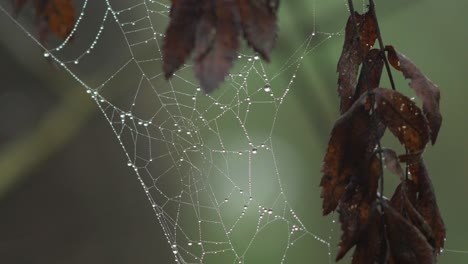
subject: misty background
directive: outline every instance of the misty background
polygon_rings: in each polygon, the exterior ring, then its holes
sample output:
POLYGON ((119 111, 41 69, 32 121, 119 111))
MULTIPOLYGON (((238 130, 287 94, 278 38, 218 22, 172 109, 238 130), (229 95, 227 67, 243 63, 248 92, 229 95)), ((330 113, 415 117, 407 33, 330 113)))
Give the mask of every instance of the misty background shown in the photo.
MULTIPOLYGON (((0 14, 0 263, 173 263, 174 256, 148 200, 105 118, 78 82, 43 57, 41 49, 4 13, 0 14)), ((435 188, 439 206, 447 228, 446 250, 439 259, 439 263, 468 263, 468 231, 464 229, 468 220, 467 140, 464 136, 468 127, 468 118, 464 110, 468 96, 468 53, 465 48, 468 41, 467 19, 468 3, 454 0, 444 1, 377 1, 377 13, 384 41, 408 56, 441 89, 441 111, 444 118, 437 145, 427 147, 424 157, 435 188)), ((341 51, 343 35, 325 42, 305 58, 275 126, 276 133, 286 141, 298 157, 291 170, 298 174, 280 176, 291 181, 289 200, 300 217, 312 231, 327 239, 331 228, 336 228, 330 251, 335 257, 339 226, 331 224, 332 218, 321 216, 319 195, 320 167, 332 127, 338 116, 338 100, 336 90, 336 65, 341 51)), ((343 1, 312 1, 281 1, 279 22, 279 39, 273 55, 272 68, 283 63, 274 58, 286 58, 314 31, 337 32, 344 28, 348 15, 343 1)), ((119 48, 113 41, 113 33, 119 38, 118 32, 111 29, 101 40, 107 47, 105 51, 92 54, 93 60, 112 66, 118 58, 119 48)), ((93 9, 88 9, 80 32, 90 32, 75 37, 92 40, 106 4, 101 2, 93 9)), ((286 263, 328 263, 326 246, 303 250, 303 254, 286 263)), ((18 22, 36 37, 37 33, 33 18, 34 12, 30 4, 18 17, 18 22)), ((86 74, 91 82, 101 74, 108 74, 107 67, 88 68, 86 74)), ((397 89, 406 94, 412 94, 404 78, 397 78, 397 89)), ((392 174, 386 174, 386 181, 390 186, 397 184, 392 174)), ((11 11, 11 1, 2 0, 1 6, 11 11)), ((358 10, 362 10, 362 1, 355 1, 358 10)), ((74 1, 78 11, 82 1, 74 1)), ((385 74, 382 86, 388 86, 385 74)), ((57 39, 50 37, 52 43, 59 43, 57 39)), ((115 100, 129 100, 122 97, 115 100)))

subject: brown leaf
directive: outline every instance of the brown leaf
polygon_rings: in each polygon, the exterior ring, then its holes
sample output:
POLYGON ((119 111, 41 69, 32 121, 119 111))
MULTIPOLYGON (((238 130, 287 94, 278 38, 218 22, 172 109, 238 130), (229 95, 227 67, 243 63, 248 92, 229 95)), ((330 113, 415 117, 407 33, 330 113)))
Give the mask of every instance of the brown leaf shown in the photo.
POLYGON ((75 23, 75 12, 74 7, 71 0, 48 0, 45 8, 41 14, 47 21, 49 30, 55 34, 62 39, 65 39, 71 32, 75 23))
POLYGON ((410 179, 408 179, 403 182, 403 181, 399 184, 395 190, 394 194, 391 199, 391 204, 393 208, 398 209, 398 211, 402 211, 397 208, 399 208, 403 210, 403 196, 404 194, 413 205, 416 204, 417 194, 417 187, 415 183, 410 179), (400 197, 396 199, 399 201, 395 201, 396 197, 400 197), (407 190, 404 193, 403 190, 407 190))
POLYGON ((363 174, 352 177, 351 182, 347 185, 345 193, 340 201, 338 210, 340 215, 341 228, 343 232, 340 243, 338 254, 336 258, 337 261, 343 257, 351 247, 355 245, 367 230, 372 212, 376 211, 376 206, 375 202, 377 195, 378 181, 382 171, 380 161, 375 155, 371 162, 367 163, 368 170, 363 172, 363 174))
POLYGON ((359 177, 366 173, 377 142, 383 134, 384 128, 369 115, 370 107, 369 99, 367 93, 359 98, 349 110, 338 119, 333 128, 327 151, 322 168, 323 174, 320 185, 322 188, 321 196, 323 199, 323 214, 325 215, 335 210, 342 195, 344 194, 346 185, 349 183, 352 177, 359 177))
POLYGON ((397 55, 396 51, 394 47, 390 45, 387 45, 385 48, 385 49, 387 52, 387 57, 389 62, 396 70, 401 71, 400 62, 397 55))
POLYGON ((418 212, 414 206, 416 199, 416 195, 417 193, 414 185, 410 179, 406 183, 402 182, 397 188, 394 193, 391 199, 390 203, 395 210, 396 210, 412 223, 425 237, 430 245, 435 249, 435 240, 434 235, 431 228, 425 220, 423 216, 418 212), (411 194, 411 198, 407 197, 411 194))
POLYGON ((162 51, 163 57, 163 70, 166 78, 171 77, 176 70, 179 69, 189 56, 194 47, 195 41, 195 34, 200 18, 201 13, 199 1, 195 0, 172 0, 172 4, 170 12, 170 23, 166 30, 162 51))
POLYGON ((217 2, 214 6, 214 10, 216 17, 215 23, 208 18, 202 18, 196 37, 196 50, 194 71, 196 76, 200 81, 201 86, 207 94, 215 90, 228 74, 233 62, 237 56, 236 53, 239 47, 239 40, 238 36, 240 31, 240 23, 238 11, 234 0, 217 2), (207 39, 207 35, 211 32, 216 32, 214 36, 211 34, 207 39), (213 41, 209 41, 212 37, 213 41))
POLYGON ((401 93, 388 89, 378 88, 373 91, 375 95, 376 112, 382 121, 399 140, 407 148, 412 152, 417 152, 423 150, 429 139, 429 130, 426 119, 415 103, 401 93))
POLYGON ((357 86, 354 96, 356 99, 364 93, 373 89, 379 86, 383 68, 384 62, 382 54, 379 49, 371 49, 368 53, 362 65, 357 86))
POLYGON ((381 220, 381 216, 375 208, 370 215, 369 224, 362 236, 358 241, 354 252, 352 260, 352 264, 367 264, 384 263, 386 258, 387 248, 386 242, 384 238, 384 234, 383 225, 381 220))
POLYGON ((427 171, 423 161, 422 160, 416 164, 411 164, 409 168, 411 173, 412 178, 415 183, 417 187, 418 194, 417 199, 415 206, 416 210, 420 213, 431 228, 435 238, 435 250, 437 254, 441 252, 439 251, 443 248, 445 240, 445 225, 441 216, 437 203, 433 187, 427 171))
POLYGON ((435 255, 433 254, 433 250, 422 233, 410 222, 394 209, 386 203, 383 204, 384 212, 384 218, 386 226, 386 236, 388 240, 390 251, 390 263, 406 264, 423 263, 428 264, 435 263, 435 255))
POLYGON ((277 34, 277 12, 279 4, 279 0, 237 0, 243 28, 244 36, 248 43, 255 51, 259 53, 264 60, 270 61, 270 55, 276 40, 277 34))
POLYGON ((170 24, 167 29, 163 49, 163 68, 166 78, 171 77, 175 71, 181 67, 193 51, 194 67, 195 76, 199 79, 201 86, 207 94, 214 91, 226 77, 236 58, 239 47, 239 35, 242 30, 249 45, 265 59, 269 61, 277 33, 277 13, 279 0, 226 0, 222 1, 214 0, 172 0, 170 24))
MULTIPOLYGON (((76 21, 75 11, 72 0, 31 0, 34 4, 36 11, 36 15, 38 23, 39 33, 39 37, 42 44, 46 45, 46 41, 48 33, 51 32, 62 39, 66 39, 72 31, 76 21)), ((15 0, 14 4, 15 11, 17 14, 28 0, 15 0)))
POLYGON ((359 66, 367 55, 367 53, 374 44, 377 37, 377 22, 371 9, 368 12, 362 15, 355 13, 354 16, 359 34, 359 40, 356 36, 355 26, 351 16, 348 19, 345 31, 345 39, 342 52, 337 66, 338 78, 338 93, 341 99, 340 111, 343 114, 351 107, 353 103, 359 96, 354 97, 356 85, 357 85, 357 77, 359 66))
POLYGON ((440 96, 440 91, 438 87, 424 75, 416 65, 404 55, 396 51, 392 46, 388 46, 387 48, 389 60, 396 69, 401 70, 405 78, 411 79, 410 86, 415 91, 417 96, 423 101, 423 111, 428 120, 431 131, 431 139, 433 145, 436 142, 437 136, 441 125, 442 119, 439 106, 440 96))

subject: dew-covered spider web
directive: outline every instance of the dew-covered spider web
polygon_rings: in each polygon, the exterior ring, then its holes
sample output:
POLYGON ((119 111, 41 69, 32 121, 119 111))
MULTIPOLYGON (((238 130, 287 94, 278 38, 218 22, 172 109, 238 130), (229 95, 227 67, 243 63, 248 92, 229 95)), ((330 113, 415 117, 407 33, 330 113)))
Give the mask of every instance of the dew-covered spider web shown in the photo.
MULTIPOLYGON (((273 58, 274 64, 267 64, 246 47, 239 54, 234 67, 222 86, 214 93, 205 95, 194 78, 190 61, 168 81, 164 79, 161 64, 161 46, 168 20, 170 2, 162 0, 94 1, 84 0, 77 3, 77 22, 70 36, 55 46, 53 40, 45 47, 37 41, 34 25, 12 18, 43 50, 44 56, 73 77, 102 111, 124 152, 127 164, 135 173, 149 200, 169 245, 165 250, 172 250, 176 263, 295 263, 330 262, 335 246, 332 220, 327 218, 328 226, 304 220, 305 210, 295 211, 297 200, 314 201, 310 214, 321 215, 318 184, 320 176, 320 167, 309 169, 314 172, 310 193, 294 193, 295 178, 307 176, 290 174, 301 170, 291 170, 286 166, 293 166, 295 145, 289 144, 289 139, 275 134, 283 122, 294 122, 295 116, 282 116, 293 89, 325 89, 325 87, 295 87, 295 79, 308 74, 302 67, 306 60, 313 60, 317 49, 342 35, 347 9, 345 2, 315 0, 308 4, 306 27, 295 25, 287 6, 296 4, 285 1, 281 2, 279 22, 281 32, 299 27, 301 39, 292 49, 287 48, 281 33, 273 58), (338 8, 343 15, 337 27, 323 31, 318 16, 328 8, 338 8)), ((5 14, 12 14, 10 5, 0 4, 5 14)), ((324 144, 316 147, 324 150, 324 144)))

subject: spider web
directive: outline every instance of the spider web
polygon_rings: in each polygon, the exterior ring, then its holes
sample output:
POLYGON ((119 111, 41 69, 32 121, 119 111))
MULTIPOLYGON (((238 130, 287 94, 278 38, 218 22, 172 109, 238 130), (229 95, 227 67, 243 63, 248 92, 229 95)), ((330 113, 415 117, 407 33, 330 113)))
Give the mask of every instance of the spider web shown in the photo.
MULTIPOLYGON (((187 64, 169 81, 165 80, 161 68, 161 48, 170 8, 170 1, 133 0, 125 1, 85 1, 81 4, 76 25, 69 37, 55 47, 43 47, 20 22, 15 22, 44 49, 44 56, 55 62, 75 79, 96 103, 109 123, 128 160, 127 165, 133 169, 147 196, 169 244, 176 263, 298 263, 298 252, 317 247, 322 259, 330 262, 331 228, 318 226, 313 230, 296 212, 285 191, 285 182, 294 180, 294 175, 284 175, 284 165, 275 149, 287 144, 287 140, 275 135, 279 114, 298 75, 305 58, 311 59, 310 54, 318 47, 340 33, 318 31, 314 16, 311 29, 300 44, 284 58, 273 57, 281 62, 280 66, 267 65, 255 54, 245 49, 238 54, 238 59, 222 87, 211 95, 205 95, 193 77, 191 64, 187 64)), ((318 199, 319 193, 314 193, 310 199, 318 199)), ((346 4, 340 3, 341 8, 346 12, 346 4)), ((314 15, 317 7, 314 0, 314 15)))

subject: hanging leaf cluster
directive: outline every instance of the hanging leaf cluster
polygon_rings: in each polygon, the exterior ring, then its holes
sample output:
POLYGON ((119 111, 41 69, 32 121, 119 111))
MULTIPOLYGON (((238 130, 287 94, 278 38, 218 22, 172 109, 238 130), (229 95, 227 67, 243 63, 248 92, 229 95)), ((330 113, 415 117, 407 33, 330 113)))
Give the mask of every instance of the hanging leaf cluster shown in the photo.
POLYGON ((444 224, 438 208, 433 187, 422 158, 422 154, 428 142, 435 144, 442 120, 439 108, 440 90, 407 58, 391 46, 379 49, 372 48, 380 35, 373 3, 366 14, 360 14, 354 12, 349 16, 345 31, 345 39, 341 56, 337 65, 341 116, 334 125, 322 169, 323 175, 321 181, 324 216, 337 210, 342 229, 342 235, 336 260, 342 259, 349 250, 355 246, 352 264, 375 263, 434 263, 444 244, 445 234, 444 224), (411 81, 410 86, 422 102, 422 109, 412 100, 396 90, 379 87, 384 64, 391 65, 411 81), (383 175, 384 166, 399 176, 401 181, 390 200, 382 195, 383 186, 378 184, 383 175), (380 141, 386 130, 390 131, 405 148, 406 152, 398 156, 392 149, 382 149, 380 141), (401 167, 400 163, 406 164, 406 171, 401 167))
POLYGON ((34 6, 35 10, 39 34, 39 39, 42 44, 46 45, 48 33, 52 33, 62 39, 66 39, 74 27, 76 20, 75 9, 71 0, 13 0, 14 2, 15 13, 18 14, 27 2, 32 2, 34 6))
POLYGON ((199 79, 201 86, 206 93, 210 93, 218 87, 228 74, 237 55, 240 45, 239 35, 243 35, 247 42, 264 60, 268 61, 277 36, 277 13, 279 0, 227 0, 223 1, 213 0, 172 0, 170 15, 170 22, 166 32, 162 51, 163 55, 163 70, 166 78, 170 78, 183 64, 189 57, 193 56, 195 76, 199 79))

